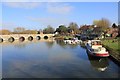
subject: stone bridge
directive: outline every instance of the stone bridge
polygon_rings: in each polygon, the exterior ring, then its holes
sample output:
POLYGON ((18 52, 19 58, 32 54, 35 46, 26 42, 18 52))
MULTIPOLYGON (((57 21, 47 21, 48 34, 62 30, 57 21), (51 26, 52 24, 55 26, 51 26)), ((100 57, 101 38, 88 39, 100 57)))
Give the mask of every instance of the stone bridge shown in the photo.
POLYGON ((55 35, 53 34, 12 34, 8 35, 0 35, 0 42, 6 41, 13 42, 15 40, 23 41, 26 40, 32 41, 34 39, 38 40, 42 39, 46 39, 51 38, 55 35))

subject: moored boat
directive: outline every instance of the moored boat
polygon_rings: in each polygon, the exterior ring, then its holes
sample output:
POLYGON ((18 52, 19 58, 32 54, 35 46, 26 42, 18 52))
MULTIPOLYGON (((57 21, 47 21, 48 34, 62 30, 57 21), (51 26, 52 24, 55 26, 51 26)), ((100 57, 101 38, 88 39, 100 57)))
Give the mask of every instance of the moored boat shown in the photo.
POLYGON ((74 38, 69 40, 65 40, 63 41, 67 44, 78 44, 82 43, 82 41, 77 39, 78 38, 74 38))
POLYGON ((90 40, 86 43, 86 47, 90 54, 94 56, 101 57, 108 57, 109 55, 108 51, 106 50, 107 49, 103 47, 100 40, 90 40))

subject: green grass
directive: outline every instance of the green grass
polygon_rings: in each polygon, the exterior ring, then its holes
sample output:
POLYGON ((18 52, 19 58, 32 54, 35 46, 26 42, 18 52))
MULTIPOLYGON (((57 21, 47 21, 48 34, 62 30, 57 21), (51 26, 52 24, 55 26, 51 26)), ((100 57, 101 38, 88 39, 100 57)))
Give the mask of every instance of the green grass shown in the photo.
POLYGON ((113 40, 102 40, 102 43, 106 46, 107 46, 115 51, 120 52, 120 41, 116 39, 115 38, 113 43, 113 40))
POLYGON ((75 38, 72 36, 62 36, 58 35, 60 36, 55 36, 56 39, 64 39, 75 38))
POLYGON ((73 38, 73 36, 64 36, 65 39, 73 38))

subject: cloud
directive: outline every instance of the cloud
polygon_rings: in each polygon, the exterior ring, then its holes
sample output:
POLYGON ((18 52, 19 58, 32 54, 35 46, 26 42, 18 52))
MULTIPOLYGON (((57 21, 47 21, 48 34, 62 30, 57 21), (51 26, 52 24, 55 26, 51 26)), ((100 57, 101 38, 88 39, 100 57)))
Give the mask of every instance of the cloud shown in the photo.
POLYGON ((39 2, 40 3, 34 2, 4 2, 4 5, 15 8, 21 8, 28 9, 32 9, 37 7, 40 6, 41 3, 39 2))
POLYGON ((0 22, 0 29, 4 29, 13 30, 17 25, 15 23, 9 22, 0 22))
POLYGON ((65 4, 61 3, 48 3, 47 6, 47 10, 49 13, 62 14, 66 14, 70 13, 73 9, 73 6, 71 6, 67 4, 63 3, 65 4))
POLYGON ((49 25, 54 26, 52 27, 57 27, 62 24, 63 24, 67 25, 70 21, 69 22, 68 18, 62 17, 56 17, 58 18, 54 17, 44 17, 40 18, 42 17, 38 18, 29 17, 29 20, 39 23, 45 27, 49 25))
POLYGON ((73 10, 73 6, 71 6, 65 3, 62 3, 50 2, 46 4, 47 3, 37 2, 4 2, 3 4, 6 6, 14 8, 20 8, 27 9, 31 9, 41 6, 43 4, 44 4, 47 10, 47 12, 51 13, 60 14, 65 14, 69 13, 73 10))

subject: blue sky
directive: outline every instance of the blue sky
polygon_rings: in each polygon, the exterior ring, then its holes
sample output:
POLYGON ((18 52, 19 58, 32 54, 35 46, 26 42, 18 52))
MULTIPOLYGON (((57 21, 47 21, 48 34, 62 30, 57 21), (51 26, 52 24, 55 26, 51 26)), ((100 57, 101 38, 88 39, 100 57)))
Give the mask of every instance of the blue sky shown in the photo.
MULTIPOLYGON (((2 5, 2 17, 0 21, 2 21, 2 25, 0 25, 1 28, 6 29, 12 30, 16 27, 24 27, 27 29, 34 29, 38 30, 47 27, 47 25, 50 25, 54 27, 55 28, 57 28, 59 25, 64 24, 67 26, 68 26, 70 22, 76 22, 79 26, 85 24, 92 24, 93 22, 93 20, 98 20, 102 18, 106 18, 106 19, 110 20, 111 23, 118 23, 118 3, 116 2, 4 2, 1 4, 0 2, 0 5, 2 5)), ((0 14, 1 16, 1 12, 0 14)))

